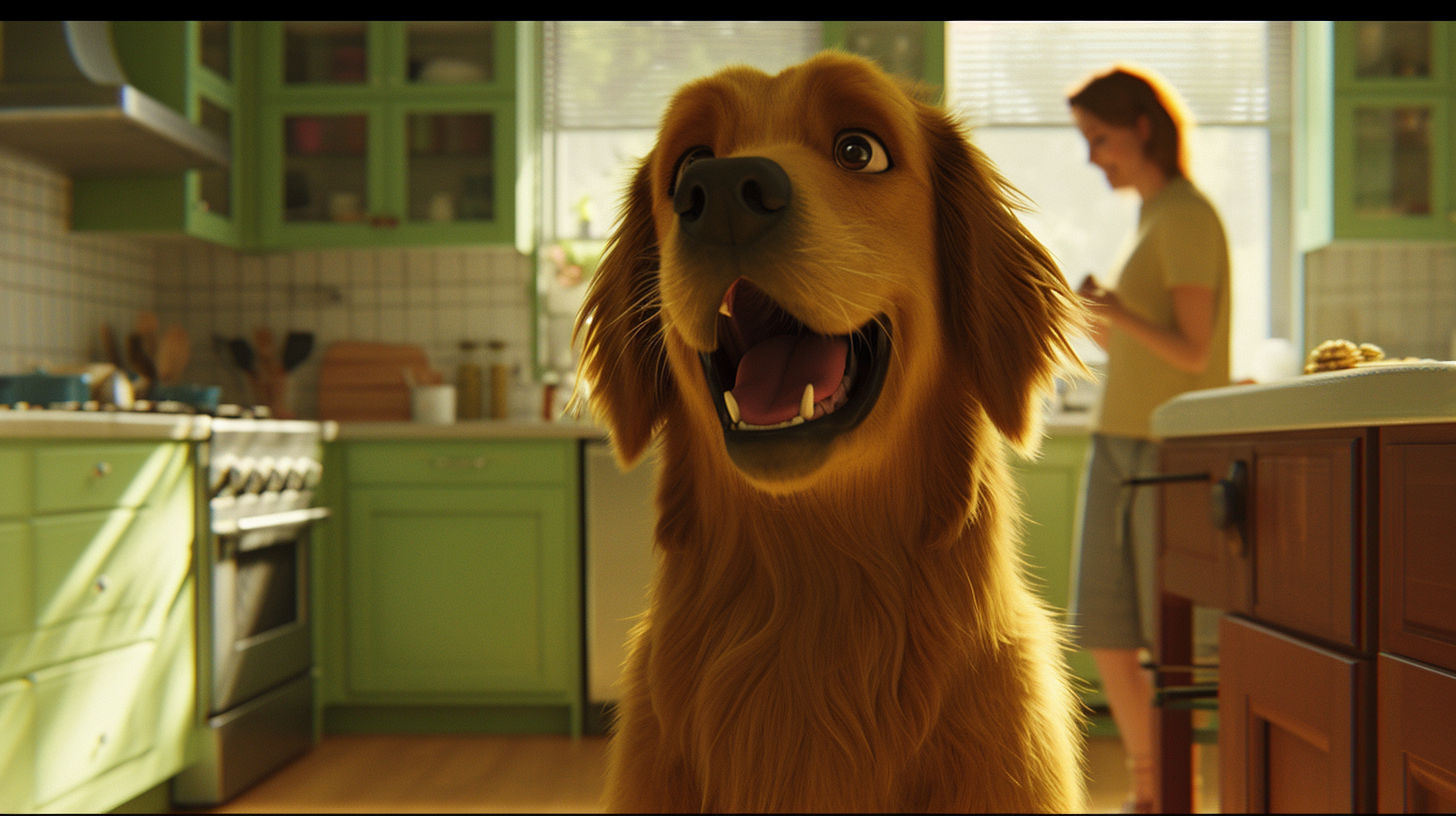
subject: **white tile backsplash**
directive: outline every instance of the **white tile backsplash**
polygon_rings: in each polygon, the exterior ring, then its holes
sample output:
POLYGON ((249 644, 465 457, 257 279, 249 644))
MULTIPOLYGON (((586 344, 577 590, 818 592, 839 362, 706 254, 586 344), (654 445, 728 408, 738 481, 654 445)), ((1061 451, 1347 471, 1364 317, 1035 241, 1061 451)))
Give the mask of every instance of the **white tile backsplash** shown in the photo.
POLYGON ((154 309, 154 250, 148 243, 129 237, 69 232, 69 181, 65 175, 0 147, 0 372, 13 373, 101 358, 99 326, 109 322, 121 338, 134 327, 137 311, 154 309))
POLYGON ((1334 244, 1308 253, 1305 258, 1305 351, 1328 339, 1347 339, 1357 343, 1373 343, 1382 347, 1388 356, 1447 360, 1456 355, 1456 244, 1431 242, 1363 242, 1334 244))
POLYGON ((522 414, 530 412, 535 391, 530 378, 529 260, 508 247, 354 250, 306 250, 253 254, 205 246, 157 253, 158 307, 163 319, 190 320, 200 325, 194 332, 194 362, 187 375, 196 381, 222 383, 225 401, 247 401, 246 385, 226 354, 211 354, 212 336, 249 338, 258 326, 268 326, 279 344, 291 330, 312 331, 316 337, 314 354, 295 372, 294 409, 302 416, 315 416, 318 361, 329 344, 343 339, 416 344, 424 348, 433 366, 453 382, 462 340, 505 340, 504 360, 518 371, 512 405, 522 414), (504 305, 498 310, 484 307, 496 303, 504 305))

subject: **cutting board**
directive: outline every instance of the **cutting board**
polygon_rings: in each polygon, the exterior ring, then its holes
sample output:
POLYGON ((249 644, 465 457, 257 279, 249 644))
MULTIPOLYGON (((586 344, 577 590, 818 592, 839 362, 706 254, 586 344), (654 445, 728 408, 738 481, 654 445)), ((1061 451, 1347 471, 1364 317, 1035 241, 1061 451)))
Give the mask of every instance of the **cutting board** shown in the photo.
POLYGON ((431 368, 424 350, 416 345, 342 341, 330 344, 320 361, 318 406, 319 418, 340 421, 372 421, 409 420, 411 416, 410 388, 404 372, 409 369, 417 384, 441 382, 441 374, 431 368))

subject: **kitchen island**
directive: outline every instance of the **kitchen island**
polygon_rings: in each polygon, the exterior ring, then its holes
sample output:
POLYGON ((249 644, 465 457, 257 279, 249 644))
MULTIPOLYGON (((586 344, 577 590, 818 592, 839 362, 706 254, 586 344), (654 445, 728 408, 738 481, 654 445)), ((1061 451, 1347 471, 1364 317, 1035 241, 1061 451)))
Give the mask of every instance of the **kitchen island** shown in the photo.
MULTIPOLYGON (((1283 382, 1197 391, 1163 404, 1153 415, 1153 431, 1163 438, 1160 526, 1158 640, 1154 653, 1164 689, 1192 686, 1191 606, 1220 608, 1218 686, 1221 810, 1337 812, 1450 808, 1456 795, 1456 650, 1456 560, 1448 556, 1456 523, 1456 363, 1423 362, 1314 374, 1283 382)), ((1162 812, 1191 812, 1190 711, 1165 705, 1156 709, 1162 812)))

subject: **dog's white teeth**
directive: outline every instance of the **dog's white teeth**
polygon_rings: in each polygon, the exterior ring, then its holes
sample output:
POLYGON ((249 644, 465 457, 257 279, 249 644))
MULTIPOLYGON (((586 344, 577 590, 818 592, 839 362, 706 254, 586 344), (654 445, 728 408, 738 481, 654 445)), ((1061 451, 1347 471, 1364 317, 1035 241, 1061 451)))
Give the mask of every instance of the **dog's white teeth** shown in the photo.
POLYGON ((741 419, 740 410, 735 398, 730 391, 723 391, 723 398, 731 420, 735 423, 739 423, 741 419))
POLYGON ((813 418, 815 402, 814 399, 814 390, 812 384, 806 384, 801 398, 799 419, 806 421, 813 418))
POLYGON ((718 312, 721 314, 730 318, 733 316, 726 299, 720 304, 718 312))
POLYGON ((790 420, 787 424, 792 426, 793 425, 802 424, 806 421, 805 417, 801 416, 797 416, 790 420))

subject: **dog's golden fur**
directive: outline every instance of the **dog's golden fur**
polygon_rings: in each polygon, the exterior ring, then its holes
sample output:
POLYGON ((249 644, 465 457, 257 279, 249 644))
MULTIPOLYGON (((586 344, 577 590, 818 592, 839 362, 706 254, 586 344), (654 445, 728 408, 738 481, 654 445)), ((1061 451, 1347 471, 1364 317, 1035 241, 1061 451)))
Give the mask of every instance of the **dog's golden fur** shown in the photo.
POLYGON ((622 220, 593 282, 577 328, 583 337, 582 375, 622 462, 629 465, 660 434, 656 573, 646 614, 634 630, 611 752, 606 806, 624 811, 1073 811, 1083 804, 1078 704, 1066 674, 1059 625, 1028 588, 1015 542, 1021 517, 1002 439, 1028 452, 1038 441, 1037 400, 1063 360, 1075 359, 1066 340, 1083 316, 1047 251, 1016 220, 1008 187, 953 120, 859 57, 828 53, 774 76, 741 67, 686 85, 666 111, 657 144, 634 175, 622 220), (714 350, 716 313, 727 286, 742 275, 816 332, 845 335, 882 315, 893 329, 893 354, 879 399, 860 425, 836 438, 822 467, 781 479, 742 471, 731 458, 698 353, 714 350), (792 210, 782 230, 752 245, 705 252, 684 240, 670 193, 681 154, 705 145, 718 157, 762 155, 778 163, 793 181, 792 210), (831 156, 836 134, 851 128, 873 132, 891 155, 891 170, 870 175, 847 172, 831 156))

